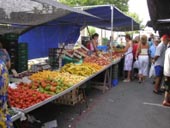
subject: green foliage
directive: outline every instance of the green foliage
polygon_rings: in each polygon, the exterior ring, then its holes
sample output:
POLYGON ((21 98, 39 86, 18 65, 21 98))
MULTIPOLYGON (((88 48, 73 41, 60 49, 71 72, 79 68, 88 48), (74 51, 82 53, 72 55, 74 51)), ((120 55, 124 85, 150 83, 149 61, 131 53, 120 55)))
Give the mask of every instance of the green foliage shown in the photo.
POLYGON ((96 29, 93 27, 89 27, 90 36, 91 35, 92 35, 96 33, 96 29))
POLYGON ((140 19, 138 14, 134 12, 133 13, 131 12, 127 12, 126 14, 134 19, 137 23, 141 24, 142 22, 142 20, 140 19))
POLYGON ((117 7, 124 12, 127 12, 128 10, 128 1, 130 0, 59 0, 59 2, 72 6, 82 6, 97 5, 102 5, 109 4, 113 4, 117 7))
POLYGON ((108 38, 102 38, 102 45, 107 45, 108 41, 109 41, 108 38))

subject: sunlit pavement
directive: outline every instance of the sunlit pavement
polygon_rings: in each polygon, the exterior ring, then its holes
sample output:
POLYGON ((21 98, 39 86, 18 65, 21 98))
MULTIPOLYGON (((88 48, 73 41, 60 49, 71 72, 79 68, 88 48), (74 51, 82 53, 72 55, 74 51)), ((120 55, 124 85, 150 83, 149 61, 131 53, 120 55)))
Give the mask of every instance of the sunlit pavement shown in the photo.
POLYGON ((144 83, 140 84, 136 81, 135 81, 128 83, 119 82, 119 85, 113 88, 109 91, 102 95, 102 96, 96 105, 92 110, 77 123, 76 128, 169 128, 170 126, 170 108, 162 106, 163 95, 159 95, 153 94, 152 90, 153 88, 152 82, 150 80, 146 80, 144 83))

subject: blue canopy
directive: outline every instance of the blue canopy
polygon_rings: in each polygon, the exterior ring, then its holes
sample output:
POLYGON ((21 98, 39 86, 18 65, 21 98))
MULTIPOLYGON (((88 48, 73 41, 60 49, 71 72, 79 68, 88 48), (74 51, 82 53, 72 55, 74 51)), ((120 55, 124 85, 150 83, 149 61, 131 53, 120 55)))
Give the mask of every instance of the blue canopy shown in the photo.
POLYGON ((76 13, 72 13, 52 21, 48 22, 44 24, 34 28, 21 35, 19 39, 19 42, 28 42, 29 44, 29 59, 48 56, 48 50, 49 48, 53 48, 58 46, 58 43, 64 43, 62 42, 69 43, 75 43, 77 40, 80 34, 80 29, 83 27, 88 26, 88 25, 106 29, 111 29, 111 7, 113 7, 113 30, 123 30, 121 31, 139 29, 139 24, 136 23, 133 19, 129 17, 124 14, 119 10, 116 7, 108 5, 109 6, 100 6, 85 10, 87 12, 92 14, 96 16, 97 17, 91 17, 89 16, 76 13), (100 18, 95 18, 98 17, 100 18))
POLYGON ((58 47, 58 43, 69 42, 67 43, 72 43, 76 42, 80 34, 80 26, 72 25, 63 25, 59 24, 61 25, 51 26, 40 26, 33 29, 25 33, 19 37, 19 42, 22 43, 27 42, 28 44, 28 58, 30 59, 44 57, 48 56, 48 52, 49 48, 56 48, 58 47))
POLYGON ((54 25, 59 22, 59 23, 64 24, 80 25, 85 26, 93 26, 105 29, 107 29, 111 30, 111 15, 112 11, 111 8, 113 8, 113 30, 118 31, 131 31, 132 29, 135 30, 139 30, 139 24, 130 17, 129 17, 123 13, 117 8, 115 6, 109 5, 104 5, 106 6, 102 6, 94 7, 89 9, 83 10, 97 17, 99 18, 97 18, 85 16, 79 14, 73 13, 70 14, 60 18, 47 23, 46 25, 54 25))

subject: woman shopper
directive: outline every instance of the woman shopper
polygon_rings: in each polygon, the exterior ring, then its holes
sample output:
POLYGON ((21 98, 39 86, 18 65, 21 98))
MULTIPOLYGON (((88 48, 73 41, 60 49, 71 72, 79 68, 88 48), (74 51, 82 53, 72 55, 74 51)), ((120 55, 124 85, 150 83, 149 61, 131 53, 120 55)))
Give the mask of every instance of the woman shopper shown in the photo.
POLYGON ((123 81, 126 82, 130 82, 131 80, 131 73, 132 69, 133 57, 133 51, 132 53, 133 49, 133 46, 130 35, 128 34, 125 35, 126 42, 126 46, 124 50, 125 52, 124 56, 125 55, 124 67, 124 71, 127 72, 127 78, 123 81))
POLYGON ((13 128, 12 122, 10 116, 8 112, 7 102, 8 98, 7 95, 8 81, 9 83, 8 76, 8 70, 5 64, 1 59, 0 62, 0 128, 13 128))
POLYGON ((145 77, 148 75, 149 58, 148 51, 149 53, 149 46, 147 42, 147 37, 146 35, 142 35, 141 40, 140 38, 140 43, 137 50, 136 55, 136 57, 134 58, 138 59, 139 63, 139 83, 143 82, 145 77))

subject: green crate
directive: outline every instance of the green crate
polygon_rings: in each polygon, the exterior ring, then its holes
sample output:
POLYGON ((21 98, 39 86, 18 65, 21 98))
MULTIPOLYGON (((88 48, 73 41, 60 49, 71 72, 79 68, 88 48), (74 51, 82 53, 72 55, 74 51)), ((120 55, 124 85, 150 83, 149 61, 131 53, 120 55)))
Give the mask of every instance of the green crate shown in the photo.
POLYGON ((26 49, 24 50, 28 49, 28 44, 26 43, 19 43, 18 45, 18 49, 24 49, 22 50, 26 49))
POLYGON ((19 57, 18 55, 18 60, 28 60, 28 55, 20 55, 19 57))
POLYGON ((22 61, 24 60, 18 60, 18 63, 16 64, 22 65, 24 64, 28 64, 28 61, 26 60, 22 61))
POLYGON ((9 34, 5 34, 4 37, 5 40, 18 40, 19 35, 14 33, 7 33, 9 34))
POLYGON ((18 50, 18 54, 19 56, 22 55, 20 56, 24 55, 28 55, 28 50, 18 50))

